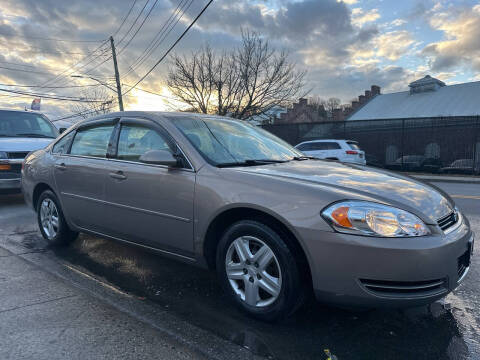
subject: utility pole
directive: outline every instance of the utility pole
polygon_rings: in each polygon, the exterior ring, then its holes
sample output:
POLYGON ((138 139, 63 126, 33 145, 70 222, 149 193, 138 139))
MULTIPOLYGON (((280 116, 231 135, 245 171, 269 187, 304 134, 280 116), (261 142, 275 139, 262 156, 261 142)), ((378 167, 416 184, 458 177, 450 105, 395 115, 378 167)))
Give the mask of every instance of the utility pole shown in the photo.
POLYGON ((116 83, 119 107, 120 111, 124 111, 122 96, 120 80, 118 69, 117 61, 114 42, 113 36, 110 36, 111 47, 112 51, 112 55, 114 66, 116 83))

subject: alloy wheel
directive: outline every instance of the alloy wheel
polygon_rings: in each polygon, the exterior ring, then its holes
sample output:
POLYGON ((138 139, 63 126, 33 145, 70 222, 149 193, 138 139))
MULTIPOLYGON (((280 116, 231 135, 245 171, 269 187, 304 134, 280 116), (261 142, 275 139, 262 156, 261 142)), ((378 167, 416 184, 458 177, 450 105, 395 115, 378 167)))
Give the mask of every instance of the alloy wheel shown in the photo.
POLYGON ((50 198, 45 198, 42 202, 40 209, 40 219, 42 228, 46 236, 50 240, 55 238, 59 230, 59 216, 57 208, 54 202, 50 198))
POLYGON ((243 236, 234 240, 230 245, 227 251, 225 262, 226 274, 230 284, 235 293, 248 305, 256 307, 264 307, 270 305, 279 297, 282 283, 282 277, 280 265, 272 249, 266 244, 258 238, 251 236, 243 236))

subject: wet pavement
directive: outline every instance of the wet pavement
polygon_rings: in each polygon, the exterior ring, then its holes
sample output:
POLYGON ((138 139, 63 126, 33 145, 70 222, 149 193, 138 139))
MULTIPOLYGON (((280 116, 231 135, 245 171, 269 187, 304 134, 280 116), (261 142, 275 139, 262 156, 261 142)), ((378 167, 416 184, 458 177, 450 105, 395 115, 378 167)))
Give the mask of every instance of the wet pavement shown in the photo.
MULTIPOLYGON (((325 306, 312 301, 293 317, 279 324, 267 324, 246 317, 228 302, 222 292, 214 274, 185 264, 166 259, 137 248, 98 238, 82 235, 68 248, 48 248, 36 228, 34 213, 26 207, 19 196, 10 196, 0 199, 0 228, 3 233, 13 233, 7 241, 37 255, 67 264, 74 271, 78 271, 131 295, 139 302, 147 302, 153 307, 181 320, 179 324, 188 324, 202 330, 202 336, 213 335, 248 349, 251 353, 274 359, 327 359, 324 350, 328 349, 339 359, 480 359, 480 286, 478 281, 480 272, 479 247, 475 249, 471 271, 462 285, 443 300, 424 307, 404 310, 372 310, 364 312, 354 312, 325 306)), ((472 184, 436 183, 450 193, 471 222, 474 231, 480 235, 480 185, 472 184)), ((175 330, 181 332, 181 325, 175 330)))

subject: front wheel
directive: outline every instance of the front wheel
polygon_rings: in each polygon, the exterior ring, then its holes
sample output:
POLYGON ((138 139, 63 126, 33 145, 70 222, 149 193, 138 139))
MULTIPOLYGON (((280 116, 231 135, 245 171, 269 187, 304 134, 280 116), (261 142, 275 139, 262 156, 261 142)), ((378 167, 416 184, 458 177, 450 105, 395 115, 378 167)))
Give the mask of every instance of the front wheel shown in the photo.
POLYGON ((225 290, 240 308, 256 318, 267 321, 274 321, 285 317, 293 313, 301 304, 304 298, 304 285, 295 256, 278 233, 266 225, 254 221, 246 220, 235 223, 227 230, 220 241, 217 251, 217 272, 225 290))
POLYGON ((45 240, 54 245, 67 244, 73 241, 78 235, 78 233, 71 230, 66 223, 60 204, 55 194, 49 190, 45 190, 40 196, 37 205, 37 218, 40 230, 45 240))

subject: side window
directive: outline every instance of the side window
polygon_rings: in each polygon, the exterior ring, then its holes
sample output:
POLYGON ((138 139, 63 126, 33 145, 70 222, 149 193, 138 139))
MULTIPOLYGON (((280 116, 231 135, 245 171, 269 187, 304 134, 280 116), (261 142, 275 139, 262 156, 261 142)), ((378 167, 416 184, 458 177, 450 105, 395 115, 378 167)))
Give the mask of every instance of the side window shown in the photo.
POLYGON ((325 145, 325 149, 328 150, 336 150, 341 149, 341 146, 337 143, 331 142, 327 142, 329 143, 324 143, 325 145))
POLYGON ((138 162, 141 156, 148 151, 153 150, 164 150, 172 152, 165 138, 156 131, 152 129, 135 125, 122 125, 119 138, 117 154, 118 159, 138 162))
POLYGON ((91 127, 77 131, 71 147, 70 154, 75 155, 98 157, 102 158, 106 157, 107 150, 111 134, 114 128, 114 125, 102 125, 95 127, 91 127))
POLYGON ((304 143, 306 144, 300 144, 302 145, 298 146, 298 150, 303 151, 309 151, 311 147, 309 143, 304 143))
POLYGON ((75 132, 73 131, 67 134, 54 145, 52 149, 52 153, 57 154, 64 154, 68 151, 68 147, 73 137, 75 132))
POLYGON ((327 143, 322 142, 318 142, 316 143, 312 143, 313 150, 325 150, 327 149, 326 144, 327 143))

